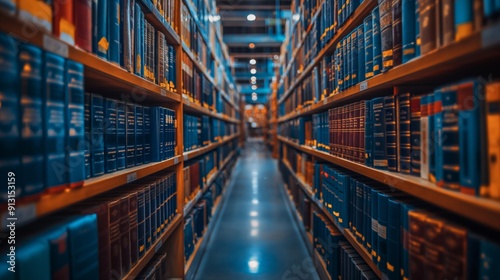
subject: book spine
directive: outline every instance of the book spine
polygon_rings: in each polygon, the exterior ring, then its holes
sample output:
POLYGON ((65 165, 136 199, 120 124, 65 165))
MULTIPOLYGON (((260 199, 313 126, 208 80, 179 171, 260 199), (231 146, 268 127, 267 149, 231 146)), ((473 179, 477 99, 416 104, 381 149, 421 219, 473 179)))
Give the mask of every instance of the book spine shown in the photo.
POLYGON ((365 79, 365 46, 364 29, 364 25, 362 25, 358 27, 357 31, 357 35, 358 41, 357 45, 358 51, 357 49, 358 54, 358 58, 357 59, 358 63, 357 68, 357 77, 359 82, 364 81, 365 79))
POLYGON ((105 172, 109 173, 113 172, 117 170, 117 104, 114 100, 106 98, 105 102, 104 125, 104 130, 105 160, 105 172))
POLYGON ((121 15, 120 17, 121 10, 126 6, 120 7, 120 0, 112 0, 108 2, 108 14, 106 18, 108 22, 109 54, 109 60, 121 66, 121 54, 120 56, 121 48, 121 35, 120 23, 121 15))
POLYGON ((84 69, 82 64, 68 60, 66 66, 67 95, 66 130, 66 141, 67 145, 66 152, 66 164, 68 168, 68 181, 70 187, 77 187, 82 186, 85 179, 85 157, 83 148, 84 144, 84 77, 83 73, 84 69))
POLYGON ((120 209, 119 230, 120 236, 119 238, 121 246, 120 250, 121 254, 121 271, 124 276, 130 269, 131 262, 130 247, 130 215, 129 194, 121 197, 119 204, 120 209))
POLYGON ((443 45, 447 45, 455 41, 455 34, 454 13, 451 11, 454 11, 454 5, 455 1, 449 0, 442 0, 442 19, 443 41, 443 45))
POLYGON ((121 64, 124 69, 130 72, 133 72, 133 62, 132 58, 133 46, 133 42, 134 12, 135 0, 119 0, 120 9, 119 10, 119 28, 120 45, 119 47, 121 64))
POLYGON ((419 0, 402 0, 402 16, 401 14, 402 22, 402 58, 402 63, 405 63, 414 58, 416 53, 415 46, 416 35, 415 33, 416 29, 415 24, 417 19, 415 17, 416 13, 414 12, 416 7, 415 2, 419 0))
POLYGON ((372 37, 373 49, 373 74, 374 76, 380 74, 382 66, 382 53, 381 48, 382 50, 381 39, 380 19, 379 12, 379 7, 377 6, 372 12, 371 17, 372 15, 372 37))
POLYGON ((138 259, 141 259, 144 255, 146 251, 146 234, 145 223, 146 219, 145 212, 146 211, 145 206, 145 192, 141 187, 137 192, 137 233, 138 259))
POLYGON ((424 179, 428 179, 429 173, 429 164, 428 160, 429 148, 429 117, 430 95, 424 95, 421 99, 420 104, 421 108, 420 129, 420 155, 421 163, 420 176, 424 179))
POLYGON ((435 49, 436 49, 437 36, 436 31, 437 31, 436 12, 437 7, 434 0, 415 0, 419 2, 419 17, 421 45, 421 53, 425 54, 435 49))
POLYGON ((364 23, 364 39, 365 61, 365 76, 363 76, 367 79, 373 77, 373 54, 374 54, 373 50, 372 29, 372 15, 369 15, 365 18, 364 23))
POLYGON ((379 225, 378 220, 378 215, 379 209, 378 204, 379 196, 380 194, 378 190, 372 188, 371 193, 371 234, 372 248, 371 253, 372 261, 376 264, 377 264, 378 254, 378 239, 379 235, 378 234, 379 230, 378 229, 379 225))
POLYGON ((393 66, 401 65, 402 61, 403 51, 402 37, 403 33, 402 18, 402 0, 392 0, 392 17, 393 23, 392 21, 393 52, 393 66))
POLYGON ((410 97, 410 93, 406 92, 398 95, 399 103, 399 166, 399 171, 404 174, 411 174, 411 124, 410 97))
POLYGON ((443 140, 443 117, 442 98, 442 94, 441 89, 436 89, 434 92, 434 106, 433 110, 434 116, 434 130, 432 135, 434 140, 434 164, 435 169, 434 173, 435 179, 434 177, 435 182, 438 186, 442 186, 443 181, 443 146, 442 148, 443 140))
POLYGON ((88 52, 92 52, 92 0, 74 0, 74 17, 75 39, 75 45, 88 52))
POLYGON ((144 143, 144 163, 146 164, 152 161, 152 156, 151 152, 152 152, 151 146, 152 142, 152 131, 151 112, 151 108, 146 106, 143 109, 143 115, 144 125, 143 129, 144 133, 143 139, 144 143))
POLYGON ((46 240, 49 246, 50 250, 50 261, 51 277, 54 279, 70 279, 70 266, 69 261, 70 257, 69 255, 68 234, 65 227, 59 227, 56 229, 50 231, 46 236, 41 237, 46 240))
POLYGON ((53 28, 52 30, 54 35, 59 38, 63 41, 71 45, 75 45, 75 37, 74 14, 74 0, 53 0, 52 3, 53 13, 52 24, 53 28))
POLYGON ((366 103, 362 101, 358 103, 359 105, 359 109, 357 115, 359 119, 357 129, 358 136, 358 140, 357 144, 358 154, 355 162, 364 163, 365 159, 364 154, 365 156, 365 126, 366 118, 365 113, 366 107, 365 109, 366 103))
POLYGON ((420 24, 420 13, 421 1, 419 0, 415 0, 415 26, 415 57, 419 57, 421 54, 421 43, 420 24))
POLYGON ((350 69, 351 75, 351 86, 353 86, 357 84, 359 79, 357 73, 358 75, 358 52, 359 52, 357 35, 358 33, 358 28, 357 28, 352 32, 351 39, 351 71, 350 69))
POLYGON ((420 154, 421 148, 421 124, 420 126, 421 118, 421 97, 417 96, 413 96, 415 97, 411 97, 410 104, 410 118, 411 140, 411 174, 416 176, 420 176, 421 164, 421 158, 420 154))
POLYGON ((459 152, 459 128, 457 94, 457 85, 452 85, 442 89, 443 122, 443 142, 442 146, 443 152, 443 183, 445 187, 450 189, 459 190, 460 167, 459 152))
POLYGON ((135 57, 134 64, 134 73, 139 76, 143 78, 143 62, 144 64, 142 53, 142 49, 141 36, 143 32, 142 30, 141 13, 142 15, 141 9, 138 3, 136 3, 134 7, 134 59, 135 57))
POLYGON ((388 166, 388 171, 397 171, 398 167, 398 161, 397 154, 398 156, 397 137, 396 112, 395 109, 395 99, 392 95, 384 98, 385 125, 386 127, 386 151, 388 166))
POLYGON ((130 239, 130 267, 134 267, 137 262, 139 258, 138 237, 138 199, 137 192, 132 192, 129 196, 129 225, 130 231, 129 235, 130 239))
POLYGON ((85 140, 84 148, 85 148, 84 154, 85 160, 84 159, 85 169, 85 179, 91 178, 92 174, 91 169, 92 165, 91 163, 92 145, 91 122, 92 124, 91 115, 91 93, 85 92, 84 97, 84 120, 85 140))
MULTIPOLYGON (((43 127, 42 122, 43 118, 42 103, 42 50, 36 47, 22 43, 19 47, 18 62, 19 68, 15 65, 15 60, 10 62, 12 65, 5 63, 4 69, 16 66, 16 68, 10 68, 14 71, 19 69, 20 85, 20 123, 21 127, 17 128, 17 116, 12 117, 12 121, 4 127, 9 127, 11 131, 3 136, 6 142, 0 141, 1 147, 11 147, 5 150, 1 150, 7 160, 12 155, 10 150, 15 147, 18 152, 16 146, 7 145, 12 132, 19 131, 21 139, 20 138, 21 154, 20 185, 23 186, 20 195, 25 196, 41 193, 44 188, 44 171, 43 166, 44 162, 43 147, 43 127)), ((12 113, 16 113, 17 105, 12 107, 11 102, 15 101, 17 96, 15 92, 17 85, 10 85, 6 82, 2 87, 2 91, 5 95, 0 95, 0 100, 5 110, 13 110, 12 113)), ((8 49, 9 46, 4 46, 4 42, 1 42, 2 49, 9 52, 1 53, 4 62, 8 62, 15 55, 14 51, 8 49)), ((8 71, 4 71, 2 76, 6 79, 12 79, 13 83, 17 81, 8 71)), ((8 117, 11 113, 4 115, 8 117)))
POLYGON ((140 165, 144 163, 144 121, 143 106, 137 105, 136 104, 135 109, 136 116, 135 119, 136 123, 135 142, 135 161, 136 165, 140 165))
POLYGON ((92 94, 91 99, 91 119, 92 117, 91 126, 92 151, 91 160, 92 158, 91 165, 92 177, 100 176, 100 175, 104 174, 104 133, 104 100, 102 96, 96 94, 92 94))
POLYGON ((494 159, 500 158, 500 131, 496 128, 500 122, 500 83, 491 83, 486 86, 486 107, 485 105, 486 113, 485 112, 486 120, 486 134, 488 154, 488 167, 489 183, 486 194, 482 193, 483 195, 487 195, 493 198, 500 198, 500 162, 494 159))
POLYGON ((79 218, 67 225, 68 239, 70 258, 69 257, 71 279, 97 279, 99 276, 99 264, 98 260, 99 254, 97 217, 95 213, 94 214, 86 215, 79 218))
POLYGON ((456 0, 454 4, 454 12, 455 34, 455 41, 459 41, 469 36, 473 33, 474 29, 473 6, 473 0, 456 0))
POLYGON ((463 82, 458 85, 457 96, 458 109, 459 145, 460 171, 460 192, 471 195, 478 195, 481 182, 480 176, 481 172, 480 168, 485 166, 481 162, 481 140, 487 135, 481 135, 480 126, 480 119, 483 112, 484 105, 482 103, 482 98, 484 98, 484 88, 475 80, 469 80, 463 82))
POLYGON ((435 127, 436 119, 436 113, 434 109, 436 108, 434 92, 428 95, 428 120, 427 155, 427 160, 429 167, 428 180, 434 183, 436 182, 436 167, 435 154, 437 150, 436 147, 438 145, 436 135, 436 125, 435 127))
POLYGON ((45 175, 47 191, 52 192, 58 192, 63 190, 66 186, 68 182, 68 166, 66 166, 65 157, 66 120, 65 115, 66 94, 65 79, 65 63, 63 58, 50 53, 44 53, 44 98, 45 102, 43 108, 45 113, 44 120, 45 164, 45 175))
POLYGON ((379 16, 380 24, 379 26, 380 30, 381 44, 382 64, 382 68, 381 72, 385 72, 392 68, 394 64, 393 61, 393 45, 392 8, 392 0, 379 0, 379 16))
POLYGON ((373 112, 374 116, 373 123, 373 167, 375 168, 384 170, 388 168, 388 163, 386 147, 386 126, 385 121, 384 102, 384 98, 377 98, 373 100, 373 112))
POLYGON ((136 166, 135 159, 135 153, 136 145, 135 141, 136 129, 136 105, 127 102, 126 107, 126 167, 129 168, 136 166))
POLYGON ((97 17, 96 22, 97 20, 97 26, 95 27, 96 31, 94 46, 96 54, 100 57, 104 59, 109 59, 109 51, 108 53, 110 43, 108 29, 108 9, 111 7, 108 7, 109 1, 103 1, 102 0, 94 2, 97 7, 97 14, 96 12, 97 17))
POLYGON ((366 119, 365 126, 365 156, 364 161, 366 166, 372 167, 373 165, 373 149, 372 151, 373 143, 373 118, 372 120, 373 113, 372 102, 371 100, 367 100, 366 102, 365 100, 365 121, 366 119))
POLYGON ((118 199, 108 203, 109 239, 110 257, 110 273, 111 279, 121 279, 122 275, 126 273, 122 271, 122 255, 121 251, 122 249, 121 242, 120 225, 121 215, 120 200, 118 199))
POLYGON ((116 120, 117 127, 116 132, 117 136, 117 140, 116 148, 117 146, 116 163, 116 169, 119 170, 125 169, 127 165, 126 161, 127 155, 127 149, 126 145, 127 139, 127 118, 126 107, 125 103, 120 101, 116 101, 116 112, 117 122, 116 120))

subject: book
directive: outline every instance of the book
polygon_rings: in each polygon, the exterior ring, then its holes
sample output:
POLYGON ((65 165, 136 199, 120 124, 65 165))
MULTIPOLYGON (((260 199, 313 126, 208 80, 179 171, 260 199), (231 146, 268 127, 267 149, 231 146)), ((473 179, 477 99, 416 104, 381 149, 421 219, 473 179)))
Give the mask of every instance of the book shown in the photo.
POLYGON ((68 169, 67 181, 69 182, 69 187, 81 187, 85 179, 85 156, 83 147, 84 147, 85 136, 84 117, 84 69, 82 64, 67 59, 65 67, 66 71, 67 99, 66 110, 66 143, 67 147, 65 148, 66 156, 66 165, 68 169))
POLYGON ((50 249, 48 243, 43 240, 35 238, 35 239, 28 241, 17 249, 16 260, 16 279, 24 280, 35 279, 40 279, 47 280, 51 279, 50 264, 50 249))
POLYGON ((425 54, 437 48, 437 35, 436 8, 437 10, 436 4, 434 0, 415 0, 419 2, 419 32, 421 41, 420 48, 422 54, 425 54))
POLYGON ((411 110, 410 105, 411 101, 411 94, 408 92, 404 92, 398 95, 399 109, 399 125, 398 129, 399 137, 399 172, 406 174, 411 174, 411 151, 412 153, 411 144, 411 110))
POLYGON ((392 0, 392 27, 393 49, 393 67, 401 64, 403 60, 402 55, 403 57, 403 47, 402 38, 403 34, 402 15, 402 0, 392 0))
POLYGON ((442 41, 443 45, 447 45, 455 41, 455 32, 454 13, 454 9, 455 1, 447 0, 442 0, 442 24, 443 36, 442 41))
POLYGON ((66 125, 65 108, 67 93, 65 82, 65 60, 61 57, 47 52, 44 53, 43 70, 43 100, 45 101, 43 105, 44 117, 44 126, 45 160, 45 179, 46 191, 51 192, 60 192, 64 190, 68 184, 68 175, 69 169, 66 163, 65 147, 66 145, 66 125))
POLYGON ((486 127, 488 159, 488 173, 489 177, 487 189, 482 191, 482 195, 494 198, 500 198, 500 182, 499 178, 500 174, 499 170, 500 148, 499 142, 500 136, 498 132, 497 126, 500 115, 500 83, 494 82, 486 85, 485 91, 486 95, 485 104, 486 127))
POLYGON ((92 161, 91 157, 92 153, 91 148, 92 150, 92 145, 91 122, 92 124, 91 115, 91 102, 92 98, 91 93, 85 92, 84 95, 84 131, 85 129, 84 135, 85 139, 84 146, 84 155, 85 161, 84 159, 85 169, 85 179, 92 177, 91 166, 92 168, 92 161))
POLYGON ((398 157, 397 134, 397 119, 395 105, 395 100, 394 96, 385 96, 384 101, 385 135, 386 139, 385 143, 386 147, 387 167, 389 171, 398 171, 398 157))
POLYGON ((117 142, 116 146, 117 150, 116 157, 116 169, 121 170, 126 168, 126 155, 127 149, 126 151, 127 131, 127 123, 126 106, 124 102, 120 101, 116 101, 116 128, 117 142))
POLYGON ((416 15, 415 10, 416 6, 415 2, 418 2, 418 0, 401 0, 401 8, 402 12, 401 16, 402 30, 401 28, 402 40, 402 63, 405 63, 414 58, 416 54, 415 43, 416 39, 416 35, 415 33, 416 29, 415 25, 416 21, 416 15))
POLYGON ((421 54, 421 44, 420 25, 420 13, 421 5, 420 0, 415 0, 415 20, 416 18, 415 27, 415 57, 419 57, 421 54))
POLYGON ((18 5, 18 16, 21 20, 39 28, 47 32, 52 33, 53 12, 51 6, 52 2, 37 0, 27 0, 23 1, 15 1, 18 5))
POLYGON ((385 122, 384 101, 384 97, 373 99, 373 160, 373 167, 379 169, 385 170, 388 166, 387 152, 385 148, 386 146, 386 126, 385 122))
POLYGON ((423 95, 420 100, 420 109, 421 113, 420 124, 420 157, 421 163, 420 176, 424 179, 428 179, 429 175, 429 157, 430 159, 429 152, 429 136, 430 132, 429 127, 429 109, 432 103, 432 95, 423 95))
POLYGON ((121 22, 121 18, 120 14, 122 10, 126 7, 125 5, 121 6, 120 3, 121 0, 112 0, 108 2, 108 15, 105 17, 107 21, 108 26, 109 54, 109 61, 117 64, 121 66, 121 30, 120 26, 121 22))
POLYGON ((442 186, 443 182, 443 146, 442 148, 443 140, 443 100, 442 93, 440 87, 434 91, 434 104, 433 108, 434 118, 434 129, 432 134, 434 141, 434 147, 433 152, 434 162, 434 178, 433 182, 437 184, 438 186, 442 186))
POLYGON ((421 96, 411 96, 410 103, 410 114, 411 144, 411 174, 416 176, 420 176, 421 168, 421 133, 420 127, 421 127, 420 121, 421 117, 421 96))
POLYGON ((393 33, 392 4, 392 0, 379 0, 379 15, 380 24, 379 26, 380 30, 381 46, 382 62, 382 66, 381 73, 385 72, 392 68, 394 64, 393 57, 393 33))
POLYGON ((382 67, 382 57, 381 34, 380 21, 379 10, 378 6, 371 12, 372 22, 372 27, 373 59, 373 76, 380 74, 382 67))
POLYGON ((110 42, 108 28, 108 19, 110 6, 108 1, 102 1, 94 0, 93 5, 94 12, 93 13, 93 17, 95 16, 94 22, 93 35, 93 52, 103 59, 108 60, 109 58, 109 46, 110 42))
POLYGON ((373 67, 373 53, 374 55, 373 49, 372 28, 373 24, 372 19, 372 15, 368 15, 364 20, 364 40, 365 40, 364 44, 365 54, 365 78, 367 79, 372 77, 374 72, 373 67))
MULTIPOLYGON (((19 44, 18 63, 20 86, 20 118, 21 122, 19 127, 20 137, 21 155, 19 183, 22 186, 20 195, 24 196, 28 196, 41 193, 45 188, 44 179, 43 127, 42 74, 42 51, 37 47, 26 44, 19 44)), ((1 96, 3 107, 9 109, 9 99, 16 99, 8 96, 1 96)), ((6 94, 11 94, 16 89, 16 85, 9 89, 2 86, 2 91, 6 94)), ((10 148, 9 150, 16 148, 4 141, 0 146, 10 148)), ((12 78, 12 82, 16 82, 16 78, 7 76, 8 72, 1 75, 8 80, 12 78)), ((10 151, 2 149, 2 154, 7 155, 6 159, 8 160, 10 151)), ((1 138, 8 142, 10 137, 4 134, 5 135, 1 138)), ((4 56, 4 61, 8 62, 8 57, 4 56)), ((5 48, 2 41, 2 49, 6 49, 5 48)), ((11 68, 6 65, 6 69, 11 68)))
POLYGON ((143 110, 143 119, 144 125, 143 129, 144 137, 144 164, 146 164, 152 161, 152 151, 151 147, 152 143, 152 132, 153 126, 152 128, 151 113, 151 108, 144 105, 143 110))
POLYGON ((142 12, 140 7, 138 3, 135 3, 134 10, 134 49, 133 47, 134 55, 134 74, 139 75, 137 76, 143 77, 143 65, 144 61, 143 54, 143 45, 141 40, 143 33, 143 24, 144 22, 142 16, 142 12))
POLYGON ((91 101, 91 135, 92 139, 91 148, 92 153, 91 158, 91 165, 92 177, 103 175, 105 171, 105 159, 104 152, 105 154, 104 137, 104 98, 97 94, 92 94, 91 101))
POLYGON ((117 170, 117 148, 118 144, 117 125, 117 103, 114 99, 105 98, 105 104, 104 129, 105 157, 105 173, 109 173, 113 172, 117 170))
POLYGON ((358 62, 357 69, 358 69, 356 74, 358 78, 359 83, 360 82, 365 80, 365 46, 364 29, 364 25, 362 25, 357 28, 357 36, 358 40, 357 45, 357 52, 358 56, 357 60, 358 62))
POLYGON ((75 34, 75 45, 88 52, 92 52, 92 0, 73 0, 74 2, 73 6, 74 8, 73 14, 75 34))
POLYGON ((373 124, 374 126, 373 119, 373 102, 372 100, 369 100, 365 101, 365 165, 371 167, 373 166, 373 124))
POLYGON ((75 45, 75 36, 74 13, 74 0, 52 0, 53 16, 52 22, 53 30, 53 34, 60 39, 65 42, 71 45, 75 45))
POLYGON ((458 118, 457 85, 449 85, 441 88, 442 94, 442 109, 443 119, 442 134, 443 140, 442 144, 443 156, 443 186, 450 189, 459 190, 460 167, 459 144, 459 122, 458 118))
POLYGON ((134 72, 133 52, 135 32, 134 28, 135 4, 135 0, 120 0, 119 3, 121 7, 120 12, 120 44, 121 64, 124 69, 132 73, 134 72))
POLYGON ((96 260, 98 259, 98 233, 96 215, 92 214, 77 218, 73 221, 67 224, 68 240, 70 259, 70 267, 71 279, 97 279, 99 276, 99 264, 96 260))
POLYGON ((136 113, 135 119, 136 123, 135 124, 135 163, 136 165, 140 165, 144 163, 144 118, 143 109, 145 107, 136 104, 135 109, 135 115, 136 113))
POLYGON ((50 261, 51 279, 70 279, 70 260, 68 241, 68 233, 65 226, 56 226, 51 229, 49 229, 45 232, 41 234, 40 239, 45 241, 48 244, 50 252, 50 261))
POLYGON ((126 161, 126 168, 134 167, 136 164, 136 144, 135 140, 136 136, 136 105, 131 103, 126 103, 126 161))
POLYGON ((473 33, 474 29, 474 20, 473 15, 474 17, 473 0, 456 0, 454 3, 454 12, 455 34, 455 40, 459 41, 467 37, 473 33))

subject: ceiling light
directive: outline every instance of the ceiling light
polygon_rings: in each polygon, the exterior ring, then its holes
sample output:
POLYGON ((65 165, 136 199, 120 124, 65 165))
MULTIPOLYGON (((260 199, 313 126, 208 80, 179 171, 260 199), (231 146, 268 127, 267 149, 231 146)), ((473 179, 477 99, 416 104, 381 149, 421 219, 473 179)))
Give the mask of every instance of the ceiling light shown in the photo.
POLYGON ((256 74, 257 70, 256 72, 256 69, 251 69, 250 72, 252 74, 256 74))
POLYGON ((251 79, 253 81, 257 80, 256 79, 256 76, 252 76, 251 79))
POLYGON ((255 21, 256 17, 254 14, 248 14, 247 16, 247 20, 250 21, 255 21))
POLYGON ((294 14, 292 17, 292 18, 294 21, 298 21, 300 18, 300 14, 294 14))
POLYGON ((252 85, 255 85, 256 83, 255 79, 254 81, 253 79, 251 82, 252 85))
POLYGON ((279 59, 279 56, 278 55, 274 55, 274 59, 277 60, 279 59))
POLYGON ((252 65, 255 65, 256 64, 256 60, 254 59, 252 59, 248 62, 252 65))
POLYGON ((252 90, 256 90, 257 88, 257 86, 256 85, 252 85, 252 90))
POLYGON ((255 49, 255 44, 254 43, 250 43, 249 46, 249 48, 253 49, 254 47, 255 49))
POLYGON ((252 96, 252 100, 255 101, 257 100, 257 96, 252 96))

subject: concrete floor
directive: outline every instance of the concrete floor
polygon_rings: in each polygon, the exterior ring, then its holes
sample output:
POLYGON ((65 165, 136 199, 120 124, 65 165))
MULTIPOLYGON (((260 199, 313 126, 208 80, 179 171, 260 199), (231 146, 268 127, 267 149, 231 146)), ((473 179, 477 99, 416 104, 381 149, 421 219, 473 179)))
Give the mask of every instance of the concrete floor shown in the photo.
POLYGON ((233 179, 226 193, 227 197, 221 207, 219 217, 215 223, 211 224, 212 231, 199 265, 195 275, 196 280, 220 280, 229 279, 233 280, 256 279, 287 279, 292 280, 319 279, 297 227, 286 206, 282 179, 278 169, 276 160, 272 159, 263 142, 259 140, 250 140, 242 151, 240 162, 234 170, 233 179))

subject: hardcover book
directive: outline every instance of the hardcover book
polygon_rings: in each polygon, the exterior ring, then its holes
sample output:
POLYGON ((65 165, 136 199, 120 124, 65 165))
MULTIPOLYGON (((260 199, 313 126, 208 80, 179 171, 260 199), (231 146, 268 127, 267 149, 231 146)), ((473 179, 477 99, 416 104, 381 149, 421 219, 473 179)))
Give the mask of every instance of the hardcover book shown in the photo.
POLYGON ((91 157, 92 161, 92 165, 91 169, 92 173, 92 177, 100 176, 100 175, 104 174, 105 169, 104 156, 105 151, 104 142, 104 98, 101 96, 96 94, 92 94, 91 101, 91 123, 92 149, 91 147, 92 155, 91 157))
POLYGON ((88 52, 92 52, 92 0, 74 0, 74 9, 73 13, 75 33, 75 45, 88 52))
POLYGON ((401 21, 402 19, 402 29, 401 33, 402 37, 402 63, 405 63, 415 57, 416 53, 415 45, 416 37, 416 11, 415 13, 416 6, 415 2, 419 0, 401 0, 402 10, 401 21))
POLYGON ((105 105, 104 129, 105 157, 105 169, 106 173, 110 173, 117 170, 117 119, 117 104, 115 100, 106 98, 105 105))
POLYGON ((120 20, 121 22, 120 15, 121 11, 125 8, 125 5, 120 7, 120 0, 112 0, 108 2, 108 14, 105 18, 107 21, 108 27, 109 49, 109 60, 114 63, 121 65, 121 35, 120 20))
POLYGON ((53 34, 60 39, 65 42, 71 45, 75 45, 75 37, 74 14, 74 0, 52 0, 53 16, 53 34))
POLYGON ((379 3, 380 31, 381 44, 382 62, 382 71, 380 72, 385 72, 394 66, 393 59, 393 29, 392 10, 392 0, 379 0, 378 3, 379 3))
POLYGON ((120 101, 116 101, 116 119, 117 117, 116 124, 117 143, 116 164, 116 169, 121 170, 126 168, 126 155, 127 127, 127 123, 126 106, 124 102, 120 101))

